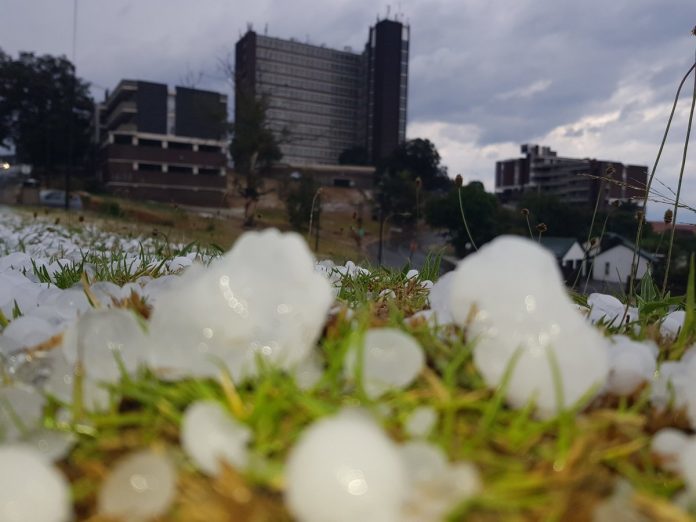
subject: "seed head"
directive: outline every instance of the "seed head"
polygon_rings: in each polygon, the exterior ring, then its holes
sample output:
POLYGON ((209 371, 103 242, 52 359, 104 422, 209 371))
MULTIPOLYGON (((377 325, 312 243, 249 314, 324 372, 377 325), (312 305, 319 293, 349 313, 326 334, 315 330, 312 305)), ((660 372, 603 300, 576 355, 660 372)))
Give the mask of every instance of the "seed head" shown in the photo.
POLYGON ((615 200, 610 204, 615 208, 616 208, 620 207, 621 203, 620 200, 615 200))
POLYGON ((420 177, 417 177, 415 181, 416 189, 418 189, 419 190, 422 186, 422 181, 420 177))
POLYGON ((643 220, 643 212, 641 211, 637 211, 635 215, 635 219, 640 222, 641 221, 643 220))
POLYGON ((522 216, 526 217, 530 214, 529 209, 525 208, 522 208, 520 212, 522 216))
POLYGON ((544 223, 540 223, 536 226, 536 230, 541 233, 543 233, 547 231, 548 229, 547 225, 544 223))
POLYGON ((612 176, 616 171, 615 167, 613 165, 609 165, 606 170, 606 175, 608 176, 612 176))
POLYGON ((663 220, 665 224, 671 224, 673 220, 673 211, 670 209, 669 209, 665 211, 663 220))
POLYGON ((78 218, 78 220, 80 223, 84 222, 84 216, 80 215, 78 218))
POLYGON ((458 188, 462 187, 463 183, 463 178, 461 174, 458 174, 455 179, 455 183, 458 188))

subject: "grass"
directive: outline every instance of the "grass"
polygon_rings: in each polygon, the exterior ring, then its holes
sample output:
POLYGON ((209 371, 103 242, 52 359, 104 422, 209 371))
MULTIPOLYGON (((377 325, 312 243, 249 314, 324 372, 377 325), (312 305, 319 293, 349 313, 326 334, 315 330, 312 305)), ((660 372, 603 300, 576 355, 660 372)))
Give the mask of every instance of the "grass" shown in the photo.
MULTIPOLYGON (((112 405, 104 412, 92 413, 73 407, 71 419, 61 421, 57 411, 65 405, 54 399, 49 401, 44 421, 45 427, 74 434, 79 442, 60 466, 71 481, 78 520, 104 521, 95 512, 97 490, 115 461, 125 453, 144 446, 168 451, 177 466, 180 492, 168 516, 161 520, 201 521, 254 520, 272 522, 290 520, 282 501, 284 459, 302 430, 314 421, 347 406, 360 406, 374 413, 394 440, 406 440, 404 425, 408 415, 420 405, 435 408, 439 420, 429 440, 443 449, 451 460, 469 460, 480 469, 485 487, 481 494, 455 507, 447 520, 487 521, 590 520, 594 507, 611 493, 619 478, 627 481, 637 489, 636 505, 641 512, 658 520, 688 520, 688 515, 669 504, 669 498, 683 486, 679 477, 659 469, 649 451, 650 435, 660 427, 684 422, 680 411, 658 415, 649 407, 646 388, 629 398, 603 397, 586 408, 581 404, 548 421, 534 418, 532 402, 520 410, 510 410, 504 403, 505 382, 497 391, 488 390, 472 362, 473 341, 462 328, 436 327, 424 321, 406 321, 409 316, 427 306, 427 295, 418 281, 436 276, 438 260, 430 259, 422 275, 407 280, 405 271, 373 269, 372 273, 344 277, 339 297, 340 308, 329 320, 318 345, 324 367, 322 379, 310 390, 301 390, 289 374, 267 367, 254 382, 234 383, 223 373, 219 380, 194 379, 171 383, 161 381, 145 369, 108 387, 112 405), (253 431, 251 472, 243 475, 228 467, 216 480, 202 476, 187 461, 178 443, 182 412, 191 402, 202 399, 218 401, 253 431), (368 327, 391 326, 407 331, 419 340, 427 355, 427 367, 410 389, 391 392, 379 400, 372 400, 362 391, 360 365, 352 378, 345 378, 342 365, 347 352, 368 327), (385 288, 394 291, 394 298, 376 298, 385 288)), ((673 358, 696 339, 693 260, 689 296, 663 298, 653 281, 644 280, 639 295, 640 320, 633 324, 606 329, 661 343, 661 359, 673 358), (685 306, 688 312, 687 326, 674 344, 659 337, 656 326, 673 305, 685 306)), ((119 281, 132 271, 122 267, 110 273, 106 265, 121 267, 122 259, 104 257, 103 278, 119 281)), ((51 282, 70 285, 84 266, 78 263, 50 276, 51 282)), ((123 302, 145 317, 148 313, 141 303, 123 302)), ((161 260, 170 259, 179 252, 171 248, 161 260)))

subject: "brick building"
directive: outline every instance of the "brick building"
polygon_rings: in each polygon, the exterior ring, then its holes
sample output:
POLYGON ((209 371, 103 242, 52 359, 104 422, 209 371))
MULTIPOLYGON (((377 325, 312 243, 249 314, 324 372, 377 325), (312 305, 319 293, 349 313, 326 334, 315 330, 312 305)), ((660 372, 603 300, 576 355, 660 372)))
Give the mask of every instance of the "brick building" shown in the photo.
POLYGON ((218 93, 183 87, 177 87, 171 92, 165 84, 123 79, 99 106, 100 175, 102 181, 113 193, 130 198, 206 206, 224 206, 227 183, 228 150, 226 137, 227 97, 218 93))

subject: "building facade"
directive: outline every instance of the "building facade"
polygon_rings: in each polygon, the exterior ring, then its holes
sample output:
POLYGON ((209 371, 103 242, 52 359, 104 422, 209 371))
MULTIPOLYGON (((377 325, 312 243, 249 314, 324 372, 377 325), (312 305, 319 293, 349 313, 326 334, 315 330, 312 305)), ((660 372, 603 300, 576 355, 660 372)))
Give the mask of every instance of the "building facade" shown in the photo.
POLYGON ((113 193, 126 197, 204 206, 224 206, 227 183, 228 148, 226 139, 227 97, 218 93, 177 86, 172 92, 163 84, 133 80, 122 80, 99 106, 100 176, 102 181, 113 193))
POLYGON ((628 165, 614 161, 560 157, 549 147, 527 144, 520 147, 523 157, 496 162, 495 173, 495 187, 498 198, 505 203, 513 203, 520 200, 524 194, 531 192, 554 196, 564 203, 581 206, 594 206, 598 199, 600 208, 604 208, 615 201, 623 202, 644 197, 647 178, 647 166, 628 165))
POLYGON ((407 97, 409 29, 400 22, 383 19, 370 29, 368 41, 362 53, 355 53, 349 47, 339 50, 261 35, 250 29, 236 44, 235 60, 236 108, 248 96, 263 96, 267 101, 267 123, 281 141, 282 162, 292 165, 321 164, 336 165, 342 152, 355 147, 365 147, 372 162, 387 156, 405 137, 407 97))

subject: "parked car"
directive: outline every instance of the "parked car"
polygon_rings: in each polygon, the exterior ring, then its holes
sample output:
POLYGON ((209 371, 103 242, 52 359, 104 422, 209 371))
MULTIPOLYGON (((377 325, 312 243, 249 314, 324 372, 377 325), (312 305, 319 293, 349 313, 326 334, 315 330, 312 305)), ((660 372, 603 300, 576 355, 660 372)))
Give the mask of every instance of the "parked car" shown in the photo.
MULTIPOLYGON (((47 189, 45 190, 41 190, 39 194, 39 200, 42 205, 61 208, 65 208, 65 191, 52 189, 47 189)), ((81 197, 77 194, 70 194, 69 204, 69 208, 75 210, 82 210, 83 207, 81 197)))

